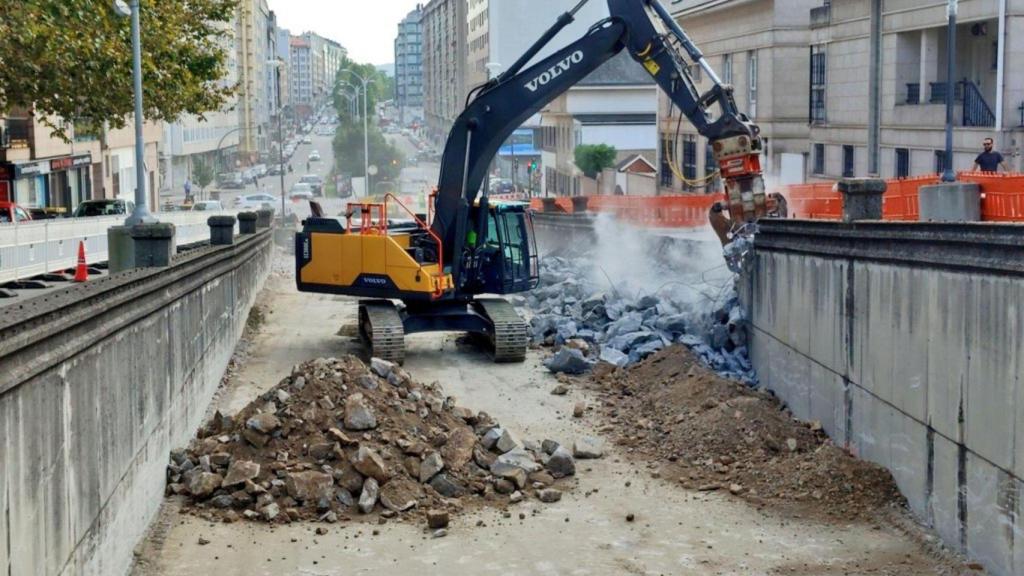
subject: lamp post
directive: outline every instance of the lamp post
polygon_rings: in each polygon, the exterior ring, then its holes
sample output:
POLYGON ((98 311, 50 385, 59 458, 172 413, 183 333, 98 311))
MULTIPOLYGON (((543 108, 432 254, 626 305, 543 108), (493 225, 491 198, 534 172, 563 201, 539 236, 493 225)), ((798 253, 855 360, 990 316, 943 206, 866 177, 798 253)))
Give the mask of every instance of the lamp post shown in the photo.
POLYGON ((956 66, 956 22, 958 7, 958 0, 948 0, 947 14, 948 18, 947 37, 947 52, 946 110, 945 145, 945 157, 944 168, 941 178, 943 182, 956 182, 956 176, 953 170, 953 132, 956 66))
POLYGON ((364 168, 365 188, 368 194, 370 190, 370 177, 368 153, 368 114, 367 110, 368 92, 368 84, 376 82, 373 78, 366 79, 351 70, 344 70, 362 83, 363 93, 363 113, 364 135, 364 168))
POLYGON ((114 0, 114 10, 120 17, 130 17, 132 45, 134 104, 136 181, 135 196, 135 206, 132 214, 125 219, 125 226, 131 226, 142 223, 153 223, 158 220, 148 211, 146 204, 145 174, 143 128, 143 103, 141 57, 140 11, 139 0, 114 0))
POLYGON ((283 151, 284 145, 282 121, 283 113, 283 107, 281 103, 281 94, 280 85, 281 69, 283 62, 279 59, 271 59, 266 61, 266 65, 274 68, 275 72, 275 87, 277 110, 278 143, 279 151, 279 164, 281 199, 281 221, 282 227, 284 226, 286 209, 285 200, 285 175, 283 151))
POLYGON ((358 109, 359 96, 358 91, 359 91, 358 87, 343 81, 337 82, 340 86, 349 88, 353 91, 352 95, 346 92, 340 92, 341 95, 349 97, 350 107, 350 115, 356 118, 359 116, 358 109))

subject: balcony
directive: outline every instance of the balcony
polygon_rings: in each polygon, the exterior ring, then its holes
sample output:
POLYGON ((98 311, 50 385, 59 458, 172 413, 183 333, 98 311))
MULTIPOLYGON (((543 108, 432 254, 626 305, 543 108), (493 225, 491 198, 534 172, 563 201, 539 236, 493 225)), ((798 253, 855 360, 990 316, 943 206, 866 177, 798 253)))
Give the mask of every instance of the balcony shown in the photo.
MULTIPOLYGON (((995 116, 981 91, 975 83, 965 79, 955 83, 953 96, 954 108, 954 121, 956 125, 967 127, 995 127, 995 116)), ((905 104, 913 106, 921 104, 943 109, 947 98, 947 86, 945 82, 929 82, 929 99, 926 103, 921 103, 921 87, 919 83, 906 83, 906 97, 905 104)))
POLYGON ((7 118, 3 136, 0 140, 6 148, 17 149, 22 149, 29 148, 31 139, 32 129, 32 120, 29 118, 7 118))

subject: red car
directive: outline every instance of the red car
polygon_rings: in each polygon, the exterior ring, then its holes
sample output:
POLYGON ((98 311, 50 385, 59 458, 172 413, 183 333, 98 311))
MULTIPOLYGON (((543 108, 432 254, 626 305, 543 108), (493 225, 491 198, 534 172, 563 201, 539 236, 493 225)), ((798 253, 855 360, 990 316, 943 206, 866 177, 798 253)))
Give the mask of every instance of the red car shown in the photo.
POLYGON ((16 222, 31 221, 32 217, 28 211, 12 202, 4 201, 0 201, 0 225, 16 222))

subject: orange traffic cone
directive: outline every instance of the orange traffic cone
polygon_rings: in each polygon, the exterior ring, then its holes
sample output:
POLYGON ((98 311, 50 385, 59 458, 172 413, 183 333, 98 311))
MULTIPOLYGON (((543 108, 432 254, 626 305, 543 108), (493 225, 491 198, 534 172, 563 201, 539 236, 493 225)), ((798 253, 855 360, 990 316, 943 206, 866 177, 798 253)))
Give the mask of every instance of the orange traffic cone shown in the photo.
POLYGON ((88 271, 86 261, 85 248, 84 241, 80 241, 77 265, 73 280, 76 282, 86 282, 88 279, 88 271))

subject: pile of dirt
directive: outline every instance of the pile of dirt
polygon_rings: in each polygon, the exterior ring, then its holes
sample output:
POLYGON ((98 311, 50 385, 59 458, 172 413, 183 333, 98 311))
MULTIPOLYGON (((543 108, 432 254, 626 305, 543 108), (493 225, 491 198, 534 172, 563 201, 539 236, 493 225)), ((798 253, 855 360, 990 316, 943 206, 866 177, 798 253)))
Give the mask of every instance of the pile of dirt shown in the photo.
POLYGON ((695 355, 684 346, 672 346, 625 370, 604 365, 591 377, 603 399, 604 416, 610 423, 601 430, 613 436, 617 444, 656 461, 664 475, 672 474, 685 487, 702 490, 725 490, 756 502, 808 504, 807 508, 837 518, 852 519, 865 516, 883 506, 904 502, 888 470, 857 458, 833 444, 818 424, 798 421, 773 395, 724 378, 705 367, 695 355))
POLYGON ((474 504, 502 506, 532 497, 547 503, 560 499, 559 480, 575 474, 574 454, 554 441, 522 443, 485 413, 475 413, 454 403, 436 384, 420 385, 398 366, 375 358, 369 367, 353 356, 313 360, 295 368, 290 376, 232 417, 216 414, 187 449, 173 451, 168 469, 168 493, 186 495, 189 509, 211 520, 235 521, 242 518, 275 523, 303 520, 340 521, 354 517, 427 519, 431 528, 443 528, 449 514, 474 504))

